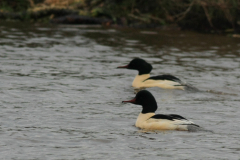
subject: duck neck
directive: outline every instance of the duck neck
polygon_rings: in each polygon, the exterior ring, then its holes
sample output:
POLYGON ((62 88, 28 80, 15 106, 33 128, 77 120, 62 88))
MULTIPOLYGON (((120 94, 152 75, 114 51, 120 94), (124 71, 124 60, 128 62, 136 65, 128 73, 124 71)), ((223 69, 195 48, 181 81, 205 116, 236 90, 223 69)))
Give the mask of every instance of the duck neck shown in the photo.
POLYGON ((132 84, 133 87, 136 88, 141 88, 141 85, 143 81, 150 77, 150 74, 145 74, 139 75, 140 74, 136 75, 136 76, 132 84))
POLYGON ((140 112, 144 114, 151 113, 155 113, 156 109, 157 111, 157 106, 154 101, 153 103, 152 101, 152 104, 150 103, 146 105, 143 105, 142 112, 140 112))
POLYGON ((140 68, 139 66, 137 70, 139 71, 139 75, 150 74, 150 73, 152 69, 152 65, 146 62, 143 64, 142 65, 140 68))

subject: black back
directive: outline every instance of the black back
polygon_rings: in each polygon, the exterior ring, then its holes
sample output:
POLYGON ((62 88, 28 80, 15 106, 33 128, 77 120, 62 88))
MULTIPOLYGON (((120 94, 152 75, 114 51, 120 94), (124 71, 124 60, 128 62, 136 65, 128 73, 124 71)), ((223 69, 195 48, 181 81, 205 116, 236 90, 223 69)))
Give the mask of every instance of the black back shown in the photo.
POLYGON ((136 98, 136 100, 135 104, 142 105, 142 113, 154 113, 157 109, 157 103, 155 99, 152 94, 148 91, 147 90, 143 90, 139 92, 138 92, 135 98, 136 98))
POLYGON ((127 68, 130 69, 137 70, 139 71, 139 75, 148 74, 150 73, 152 69, 152 65, 148 63, 144 60, 139 58, 136 58, 134 59, 129 63, 127 68))
POLYGON ((158 119, 163 119, 172 120, 173 122, 174 119, 183 120, 187 120, 187 119, 179 115, 174 114, 166 115, 160 114, 156 114, 158 115, 155 115, 149 118, 158 119))
MULTIPOLYGON (((164 119, 171 120, 172 121, 177 119, 178 120, 187 120, 187 119, 179 115, 173 114, 166 115, 160 114, 156 114, 158 115, 155 115, 149 118, 150 120, 150 118, 157 119, 164 119)), ((181 124, 184 125, 191 125, 195 126, 200 127, 200 126, 193 123, 194 124, 181 124)))
POLYGON ((175 118, 173 119, 180 119, 178 120, 183 119, 187 120, 187 119, 179 115, 174 114, 170 114, 168 115, 175 118))
POLYGON ((170 75, 162 75, 158 76, 154 76, 149 78, 143 81, 152 80, 166 80, 178 82, 181 82, 181 80, 174 76, 170 75))

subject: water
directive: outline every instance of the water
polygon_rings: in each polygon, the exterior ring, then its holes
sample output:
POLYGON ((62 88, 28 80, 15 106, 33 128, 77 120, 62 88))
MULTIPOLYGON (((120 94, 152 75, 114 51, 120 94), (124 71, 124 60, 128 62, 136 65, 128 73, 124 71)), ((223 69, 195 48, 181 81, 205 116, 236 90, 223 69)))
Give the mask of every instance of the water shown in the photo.
POLYGON ((3 22, 0 27, 0 81, 0 105, 1 109, 0 120, 0 159, 134 159, 239 159, 240 143, 240 116, 240 100, 239 96, 240 86, 240 40, 221 35, 207 35, 182 31, 137 30, 129 29, 104 29, 100 27, 60 26, 24 24, 17 22, 3 22), (142 133, 133 125, 142 107, 129 104, 121 104, 122 100, 129 100, 134 97, 133 90, 130 85, 137 72, 132 70, 116 69, 117 66, 127 64, 133 57, 141 57, 153 65, 152 75, 157 75, 165 73, 170 73, 193 85, 203 91, 211 90, 215 93, 206 92, 192 93, 174 90, 165 90, 158 88, 149 89, 157 100, 159 107, 157 113, 178 114, 213 132, 198 132, 194 133, 177 131, 154 133, 142 133))

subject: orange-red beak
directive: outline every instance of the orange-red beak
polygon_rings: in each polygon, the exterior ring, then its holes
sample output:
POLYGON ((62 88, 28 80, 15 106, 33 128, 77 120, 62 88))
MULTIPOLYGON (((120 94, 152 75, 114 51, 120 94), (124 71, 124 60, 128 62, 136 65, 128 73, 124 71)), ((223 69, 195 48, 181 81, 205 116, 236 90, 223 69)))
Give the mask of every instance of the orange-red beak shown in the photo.
POLYGON ((128 65, 124 65, 126 66, 120 66, 116 68, 128 68, 128 65))
POLYGON ((136 103, 136 98, 133 99, 128 101, 122 101, 122 103, 136 103))

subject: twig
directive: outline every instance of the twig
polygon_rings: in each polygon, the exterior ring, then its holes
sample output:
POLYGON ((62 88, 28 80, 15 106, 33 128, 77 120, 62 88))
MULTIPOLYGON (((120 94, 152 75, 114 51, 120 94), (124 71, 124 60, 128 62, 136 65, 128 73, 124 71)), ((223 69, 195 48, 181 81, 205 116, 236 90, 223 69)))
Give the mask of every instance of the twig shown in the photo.
POLYGON ((212 23, 210 14, 209 13, 207 8, 206 7, 206 3, 200 0, 200 3, 204 10, 206 16, 209 23, 212 28, 215 28, 212 23))
POLYGON ((35 5, 33 0, 28 0, 30 4, 31 7, 34 7, 35 5))
POLYGON ((128 14, 128 16, 133 18, 136 19, 140 20, 141 21, 148 22, 150 21, 144 18, 142 18, 138 16, 132 14, 128 14))
POLYGON ((179 18, 176 20, 177 23, 178 21, 182 20, 187 14, 191 9, 194 4, 196 0, 193 0, 189 6, 185 11, 177 15, 176 15, 174 17, 179 17, 179 18), (182 16, 181 15, 182 15, 182 16), (180 17, 181 16, 181 17, 180 17))
POLYGON ((163 19, 152 16, 146 16, 143 14, 137 9, 133 10, 136 12, 141 16, 149 19, 149 18, 157 21, 161 23, 164 23, 164 20, 163 19))

